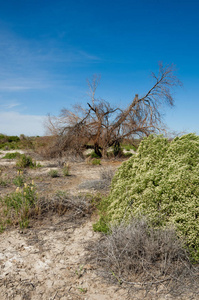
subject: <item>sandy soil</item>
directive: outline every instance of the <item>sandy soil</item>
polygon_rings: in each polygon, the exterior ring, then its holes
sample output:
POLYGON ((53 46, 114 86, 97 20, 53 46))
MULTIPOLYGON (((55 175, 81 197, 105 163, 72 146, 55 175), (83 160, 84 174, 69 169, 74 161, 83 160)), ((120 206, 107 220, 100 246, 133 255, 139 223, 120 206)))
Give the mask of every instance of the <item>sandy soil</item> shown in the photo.
MULTIPOLYGON (((47 215, 42 219, 33 220, 30 228, 23 230, 16 228, 9 229, 0 234, 0 300, 59 300, 69 299, 74 300, 82 299, 87 300, 117 300, 138 299, 156 299, 149 295, 144 298, 144 292, 139 294, 131 292, 131 298, 128 297, 128 290, 116 285, 109 283, 99 275, 99 271, 96 265, 88 260, 90 253, 87 249, 90 242, 98 239, 101 234, 93 232, 92 225, 96 220, 96 215, 87 215, 76 218, 71 217, 72 212, 61 216, 52 213, 47 215)), ((121 161, 102 161, 102 165, 98 166, 93 166, 84 161, 70 161, 70 176, 64 177, 62 173, 62 165, 70 160, 66 158, 61 160, 40 161, 42 167, 37 169, 26 169, 23 174, 27 183, 34 180, 39 196, 51 198, 58 191, 63 191, 75 195, 81 192, 98 193, 107 193, 107 189, 101 190, 89 187, 101 180, 100 173, 104 170, 115 170, 121 165, 121 161), (56 169, 60 176, 52 179, 49 175, 50 169, 56 169)), ((8 182, 7 186, 0 186, 0 197, 16 190, 16 186, 12 182, 17 175, 16 161, 2 159, 6 152, 0 153, 0 168, 1 172, 0 176, 8 182)), ((157 299, 174 299, 167 295, 157 299)), ((38 157, 31 154, 38 161, 38 157)))
MULTIPOLYGON (((85 263, 88 253, 85 248, 89 241, 99 238, 99 233, 94 233, 92 227, 96 217, 86 217, 82 220, 77 220, 69 221, 68 216, 51 215, 47 218, 35 222, 33 227, 23 230, 18 228, 5 231, 0 236, 0 299, 3 300, 16 299, 14 300, 25 299, 45 300, 48 299, 70 299, 105 300, 114 299, 112 300, 126 299, 126 291, 118 288, 118 286, 110 285, 97 275, 95 266, 85 263)), ((54 161, 41 161, 43 167, 39 169, 25 171, 24 175, 28 181, 34 179, 35 183, 40 195, 51 195, 58 190, 63 190, 72 193, 78 193, 83 191, 77 187, 83 182, 100 179, 100 170, 108 168, 116 169, 122 162, 103 162, 101 166, 92 166, 84 162, 70 163, 70 176, 65 177, 61 175, 60 162, 54 161), (61 176, 57 178, 51 178, 48 174, 50 169, 57 169, 61 176)), ((4 195, 12 191, 16 188, 12 183, 12 179, 16 176, 17 172, 14 160, 4 160, 0 158, 0 166, 6 178, 10 180, 10 184, 6 187, 0 188, 0 195, 4 195)))

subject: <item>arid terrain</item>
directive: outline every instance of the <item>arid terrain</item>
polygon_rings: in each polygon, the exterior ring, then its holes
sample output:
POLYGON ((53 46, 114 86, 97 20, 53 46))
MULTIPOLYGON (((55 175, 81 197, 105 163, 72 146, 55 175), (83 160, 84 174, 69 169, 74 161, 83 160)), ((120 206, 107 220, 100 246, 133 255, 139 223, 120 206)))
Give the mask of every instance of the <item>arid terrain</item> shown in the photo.
MULTIPOLYGON (((0 236, 0 300, 7 300, 13 299, 17 300, 24 299, 42 300, 71 299, 98 300, 149 299, 174 299, 168 295, 156 297, 146 291, 134 292, 117 284, 115 284, 101 276, 101 271, 93 261, 88 261, 91 254, 88 244, 100 238, 101 234, 93 231, 92 225, 98 218, 96 211, 88 208, 88 212, 72 205, 66 212, 49 210, 45 214, 36 216, 31 220, 28 228, 20 229, 19 226, 7 228, 0 236)), ((33 153, 30 153, 34 159, 42 165, 40 168, 30 169, 25 169, 23 175, 27 184, 33 180, 40 198, 46 201, 53 199, 54 195, 59 191, 65 192, 72 197, 80 197, 80 203, 86 203, 88 195, 107 194, 109 187, 107 181, 102 178, 102 174, 108 172, 114 172, 121 165, 122 161, 116 160, 102 160, 100 165, 91 165, 88 161, 79 160, 69 161, 65 158, 46 161, 41 159, 33 153), (69 163, 70 169, 69 176, 63 176, 62 171, 62 167, 64 163, 69 163), (57 170, 59 177, 52 178, 49 174, 49 170, 57 170)), ((16 160, 2 159, 6 152, 2 151, 0 155, 0 165, 1 171, 8 184, 5 186, 0 186, 0 197, 16 190, 16 186, 12 183, 17 174, 16 160)))
MULTIPOLYGON (((50 299, 125 299, 125 295, 126 291, 119 289, 118 291, 118 286, 110 285, 97 275, 96 267, 86 262, 86 257, 90 255, 85 249, 86 244, 90 241, 98 238, 100 234, 93 231, 92 224, 98 216, 89 214, 84 216, 74 217, 72 212, 68 212, 61 216, 56 213, 51 213, 43 217, 33 221, 28 229, 12 228, 3 232, 0 236, 0 264, 1 268, 0 279, 0 299, 50 299)), ((70 162, 70 176, 62 176, 60 166, 62 162, 56 160, 54 161, 40 161, 43 167, 36 169, 25 169, 24 174, 27 181, 34 180, 39 195, 51 197, 57 191, 66 191, 67 193, 78 194, 82 192, 96 193, 97 191, 90 188, 89 181, 95 185, 94 179, 100 181, 100 171, 109 168, 114 170, 122 163, 117 161, 109 162, 109 163, 103 161, 101 165, 93 166, 85 162, 70 162), (60 173, 60 177, 52 178, 48 175, 50 169, 57 169, 60 173), (88 184, 89 189, 85 187, 88 184)), ((15 160, 0 159, 0 166, 11 183, 17 172, 15 165, 15 160)), ((0 192, 1 196, 13 191, 16 187, 9 183, 7 187, 0 187, 0 192)), ((4 151, 1 156, 6 155, 4 151)))

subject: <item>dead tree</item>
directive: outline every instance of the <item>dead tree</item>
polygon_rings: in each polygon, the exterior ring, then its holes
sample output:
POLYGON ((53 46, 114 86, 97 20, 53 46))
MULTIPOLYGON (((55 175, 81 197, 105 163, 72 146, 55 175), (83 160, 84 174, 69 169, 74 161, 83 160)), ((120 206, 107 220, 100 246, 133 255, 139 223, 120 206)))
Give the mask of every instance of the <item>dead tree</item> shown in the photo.
POLYGON ((51 131, 57 134, 62 151, 68 147, 72 147, 79 150, 90 141, 93 141, 95 153, 100 156, 105 155, 108 147, 113 146, 116 153, 120 147, 121 141, 126 138, 132 138, 136 136, 146 136, 152 133, 161 132, 164 126, 162 121, 161 110, 162 105, 166 104, 172 107, 174 104, 174 100, 171 92, 173 87, 181 84, 177 77, 174 74, 174 69, 173 65, 164 67, 160 62, 158 75, 151 73, 154 80, 154 84, 148 92, 140 98, 137 93, 129 106, 124 110, 118 107, 112 107, 110 103, 102 99, 98 99, 94 96, 99 82, 99 77, 94 76, 92 82, 88 81, 91 102, 90 100, 87 104, 87 108, 84 109, 82 106, 75 106, 72 111, 67 109, 63 109, 59 117, 49 118, 48 126, 51 131))

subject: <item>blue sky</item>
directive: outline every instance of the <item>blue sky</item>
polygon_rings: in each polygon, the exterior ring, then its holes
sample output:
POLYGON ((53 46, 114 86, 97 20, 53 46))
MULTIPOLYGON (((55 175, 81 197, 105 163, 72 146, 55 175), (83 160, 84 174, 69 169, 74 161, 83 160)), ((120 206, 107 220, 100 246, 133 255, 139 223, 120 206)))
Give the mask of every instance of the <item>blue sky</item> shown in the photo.
POLYGON ((120 105, 124 107, 130 103, 136 93, 142 95, 150 88, 153 83, 150 77, 150 71, 157 72, 159 60, 166 64, 174 63, 177 70, 176 74, 183 83, 183 87, 175 89, 175 107, 171 109, 164 109, 165 121, 170 129, 179 132, 185 131, 199 133, 199 97, 199 0, 193 0, 122 0, 103 0, 97 1, 83 0, 10 0, 6 1, 0 0, 0 132, 12 135, 18 135, 22 133, 28 135, 41 135, 45 133, 43 123, 47 114, 58 115, 63 107, 69 108, 76 103, 86 104, 88 98, 87 93, 88 89, 86 79, 90 79, 93 74, 101 74, 101 81, 97 91, 97 95, 109 101, 114 105, 120 105))

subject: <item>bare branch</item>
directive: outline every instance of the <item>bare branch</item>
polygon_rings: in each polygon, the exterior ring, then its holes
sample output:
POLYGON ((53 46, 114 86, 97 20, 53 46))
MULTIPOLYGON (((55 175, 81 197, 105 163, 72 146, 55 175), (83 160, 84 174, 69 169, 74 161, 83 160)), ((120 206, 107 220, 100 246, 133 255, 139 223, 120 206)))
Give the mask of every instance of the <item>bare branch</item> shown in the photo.
POLYGON ((100 149, 106 150, 110 145, 118 145, 125 138, 131 138, 134 136, 141 136, 163 131, 164 125, 162 121, 160 107, 166 104, 172 107, 174 104, 174 99, 172 95, 172 89, 181 84, 177 77, 174 74, 175 69, 173 65, 169 65, 164 67, 162 63, 159 63, 159 71, 157 75, 152 73, 154 84, 144 96, 139 98, 137 93, 128 107, 124 110, 118 107, 111 107, 110 103, 102 99, 97 99, 95 94, 100 81, 100 76, 94 75, 91 81, 87 80, 90 100, 87 104, 88 106, 86 109, 79 105, 74 107, 73 110, 63 109, 59 117, 49 117, 49 122, 48 127, 50 128, 51 132, 61 136, 65 141, 62 148, 76 145, 79 150, 85 143, 92 142, 94 145, 94 149, 99 156, 101 153, 100 149))

